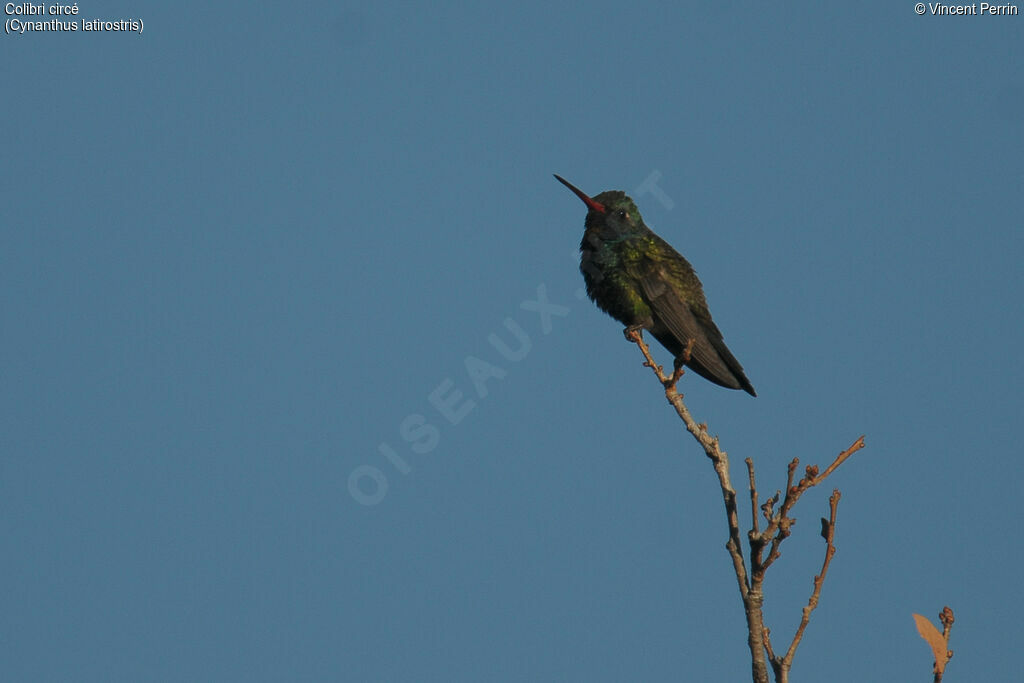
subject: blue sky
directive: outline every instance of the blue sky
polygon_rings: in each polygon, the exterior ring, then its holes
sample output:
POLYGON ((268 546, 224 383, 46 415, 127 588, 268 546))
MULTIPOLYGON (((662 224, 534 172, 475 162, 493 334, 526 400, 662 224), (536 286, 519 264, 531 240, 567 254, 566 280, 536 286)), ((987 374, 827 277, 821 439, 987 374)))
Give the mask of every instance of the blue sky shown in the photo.
MULTIPOLYGON (((1018 676, 1020 530, 1021 226, 1024 215, 1024 17, 918 17, 911 3, 506 4, 502 6, 214 3, 188 5, 83 3, 80 18, 142 18, 144 33, 2 35, 4 152, 0 172, 0 377, 0 553, 4 557, 0 675, 4 680, 351 680, 356 681, 745 680, 749 667, 740 602, 724 546, 726 531, 714 474, 615 322, 578 296, 583 205, 550 176, 557 172, 591 193, 620 188, 636 198, 646 222, 689 258, 701 275, 715 319, 760 395, 755 399, 687 375, 680 386, 693 413, 721 436, 740 488, 743 457, 754 457, 763 493, 782 487, 789 458, 824 464, 862 433, 869 444, 828 482, 842 490, 834 564, 795 664, 793 680, 927 680, 932 659, 910 616, 952 606, 956 615, 948 680, 1009 680, 1018 676), (489 335, 516 346, 513 328, 530 341, 513 360, 499 354, 489 335), (453 425, 431 393, 466 413, 453 425), (492 374, 479 395, 466 365, 492 374), (538 290, 558 313, 537 314, 538 290)), ((817 531, 831 485, 801 500, 795 532, 768 578, 766 614, 777 640, 794 631, 824 550, 817 531)))

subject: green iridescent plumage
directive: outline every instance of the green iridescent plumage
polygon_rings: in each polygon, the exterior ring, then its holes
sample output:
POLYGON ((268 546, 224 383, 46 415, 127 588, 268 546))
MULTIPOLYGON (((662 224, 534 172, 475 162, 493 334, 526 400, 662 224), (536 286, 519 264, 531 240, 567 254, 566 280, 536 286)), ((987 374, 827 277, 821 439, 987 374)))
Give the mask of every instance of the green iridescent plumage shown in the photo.
POLYGON ((725 345, 721 333, 711 318, 701 284, 691 264, 671 246, 646 226, 634 202, 622 191, 607 191, 591 198, 557 175, 557 179, 579 196, 588 207, 584 236, 581 243, 581 267, 588 295, 602 310, 632 329, 646 329, 680 361, 689 339, 694 339, 688 366, 710 381, 728 388, 744 390, 752 395, 756 395, 740 364, 725 345))

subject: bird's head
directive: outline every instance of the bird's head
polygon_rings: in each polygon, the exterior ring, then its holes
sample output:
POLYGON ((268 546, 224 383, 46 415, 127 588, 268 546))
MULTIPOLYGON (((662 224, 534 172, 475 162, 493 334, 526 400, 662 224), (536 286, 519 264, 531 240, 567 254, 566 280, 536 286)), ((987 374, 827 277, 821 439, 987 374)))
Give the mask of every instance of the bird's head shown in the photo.
POLYGON ((643 221, 633 200, 623 192, 618 190, 605 191, 592 198, 558 175, 555 175, 556 179, 566 186, 582 200, 588 208, 585 224, 588 231, 593 231, 601 240, 610 240, 642 231, 643 221))

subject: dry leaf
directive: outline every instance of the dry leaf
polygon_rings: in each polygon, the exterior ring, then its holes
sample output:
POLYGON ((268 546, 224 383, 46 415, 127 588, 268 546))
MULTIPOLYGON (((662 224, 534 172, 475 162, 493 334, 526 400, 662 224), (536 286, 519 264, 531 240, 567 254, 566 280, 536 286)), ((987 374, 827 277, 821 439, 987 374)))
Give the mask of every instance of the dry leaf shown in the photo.
POLYGON ((922 638, 931 646, 935 660, 935 673, 942 673, 947 662, 946 644, 942 635, 928 618, 918 614, 913 614, 917 629, 922 638))

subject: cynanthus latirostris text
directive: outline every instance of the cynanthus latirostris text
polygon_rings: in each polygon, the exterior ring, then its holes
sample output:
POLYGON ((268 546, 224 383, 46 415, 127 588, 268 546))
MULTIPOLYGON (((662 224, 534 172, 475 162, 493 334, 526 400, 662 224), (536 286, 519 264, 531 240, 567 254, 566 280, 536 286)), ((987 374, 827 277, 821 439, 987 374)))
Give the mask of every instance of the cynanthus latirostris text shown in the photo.
POLYGON ((726 346, 721 333, 711 318, 701 283, 690 263, 671 246, 646 226, 633 200, 621 191, 613 190, 602 192, 592 198, 556 174, 556 179, 573 191, 588 207, 581 249, 581 269, 589 297, 604 311, 627 326, 626 332, 647 329, 675 357, 678 368, 685 359, 685 350, 692 339, 687 365, 704 378, 724 387, 744 390, 752 396, 756 394, 742 367, 726 346))

